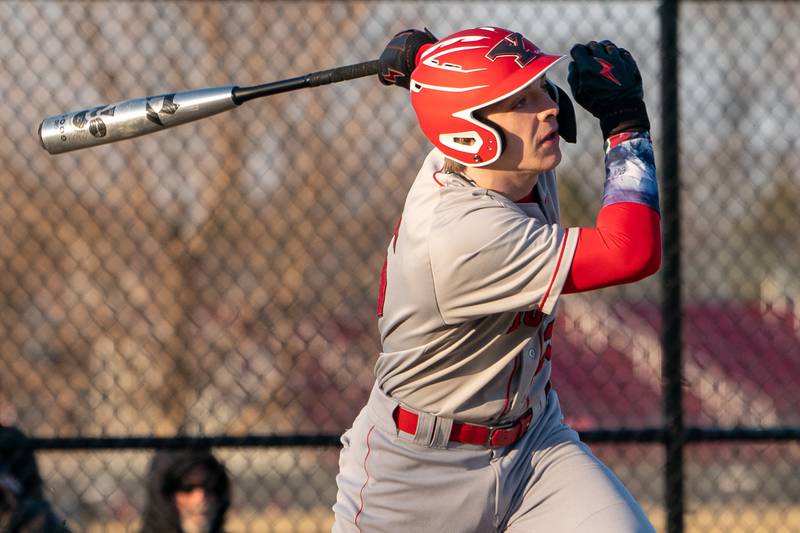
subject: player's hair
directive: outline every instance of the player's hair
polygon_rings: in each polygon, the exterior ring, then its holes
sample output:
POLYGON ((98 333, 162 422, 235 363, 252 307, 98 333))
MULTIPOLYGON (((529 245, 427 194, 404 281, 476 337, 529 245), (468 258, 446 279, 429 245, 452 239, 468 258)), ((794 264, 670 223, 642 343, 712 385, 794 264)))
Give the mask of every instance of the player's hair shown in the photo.
POLYGON ((445 173, 458 174, 465 174, 467 167, 464 165, 452 159, 445 157, 444 162, 443 170, 445 173))
MULTIPOLYGON (((455 160, 445 156, 443 171, 447 173, 465 175, 467 168, 467 166, 455 160)), ((470 145, 474 144, 475 139, 471 138, 459 138, 457 137, 453 139, 457 144, 470 145)))

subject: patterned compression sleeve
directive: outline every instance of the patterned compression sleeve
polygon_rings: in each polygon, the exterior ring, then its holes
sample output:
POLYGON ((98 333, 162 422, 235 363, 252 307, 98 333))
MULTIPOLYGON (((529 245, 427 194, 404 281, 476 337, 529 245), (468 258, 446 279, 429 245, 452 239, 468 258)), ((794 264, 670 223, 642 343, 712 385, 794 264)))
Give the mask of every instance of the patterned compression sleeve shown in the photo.
POLYGON ((646 205, 659 212, 659 199, 652 143, 649 132, 626 132, 610 137, 605 143, 605 157, 606 177, 602 207, 621 202, 631 202, 646 205))
POLYGON ((602 205, 594 228, 581 228, 569 274, 564 286, 563 293, 583 292, 603 287, 636 281, 656 272, 660 266, 661 252, 661 237, 658 192, 652 145, 648 132, 635 132, 612 136, 606 143, 606 179, 602 205))

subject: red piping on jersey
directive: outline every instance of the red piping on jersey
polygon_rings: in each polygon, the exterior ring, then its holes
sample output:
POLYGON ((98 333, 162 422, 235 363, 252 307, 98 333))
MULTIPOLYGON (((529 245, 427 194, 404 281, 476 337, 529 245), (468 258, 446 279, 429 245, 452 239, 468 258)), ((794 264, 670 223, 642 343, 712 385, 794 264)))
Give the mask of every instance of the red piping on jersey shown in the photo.
POLYGON ((364 460, 364 470, 366 474, 366 478, 364 483, 360 491, 360 505, 359 509, 354 518, 354 523, 358 528, 360 532, 361 530, 358 521, 363 511, 364 507, 364 491, 368 483, 370 476, 367 467, 367 461, 371 452, 370 442, 370 438, 375 426, 371 426, 366 439, 367 449, 367 453, 364 460))
POLYGON ((523 356, 521 351, 514 359, 514 366, 508 381, 507 386, 506 396, 504 406, 500 415, 501 416, 506 414, 510 406, 510 401, 511 387, 513 379, 516 373, 519 366, 519 362, 520 356, 523 356))
POLYGON ((388 255, 388 251, 387 249, 381 271, 379 290, 377 309, 377 317, 380 318, 383 316, 385 296, 386 295, 387 277, 388 255))
MULTIPOLYGON (((377 309, 377 317, 380 318, 383 316, 384 304, 386 294, 387 280, 388 254, 388 250, 386 251, 381 272, 377 309)), ((393 253, 396 253, 396 248, 400 227, 402 220, 402 214, 396 224, 393 233, 391 244, 393 253)))
POLYGON ((558 273, 561 263, 566 246, 568 238, 569 232, 569 228, 567 228, 563 237, 562 242, 561 248, 557 262, 555 267, 554 272, 547 289, 539 305, 539 309, 544 309, 545 304, 549 295, 558 273))
POLYGON ((439 186, 440 187, 444 187, 444 184, 439 181, 436 177, 436 173, 437 174, 443 171, 444 167, 444 164, 441 168, 434 172, 432 176, 434 180, 439 186))
POLYGON ((393 239, 392 244, 393 248, 393 252, 396 252, 396 248, 399 232, 400 227, 402 220, 402 215, 401 215, 397 222, 393 232, 393 239))

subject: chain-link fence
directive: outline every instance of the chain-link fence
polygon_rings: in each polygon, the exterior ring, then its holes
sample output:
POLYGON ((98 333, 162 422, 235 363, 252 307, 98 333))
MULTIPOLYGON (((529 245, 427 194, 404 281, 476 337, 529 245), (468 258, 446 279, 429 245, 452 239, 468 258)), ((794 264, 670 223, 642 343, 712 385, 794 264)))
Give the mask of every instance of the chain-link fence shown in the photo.
MULTIPOLYGON (((305 443, 330 444, 352 421, 369 393, 378 346, 374 308, 385 247, 419 164, 429 149, 403 91, 364 79, 257 100, 228 113, 147 137, 51 157, 38 144, 35 127, 45 116, 134 97, 219 85, 252 85, 376 58, 391 35, 404 28, 428 26, 439 37, 464 27, 490 24, 520 29, 548 51, 567 51, 574 42, 608 37, 632 52, 642 70, 659 163, 664 161, 663 116, 679 116, 683 414, 687 428, 800 428, 800 277, 798 222, 800 150, 800 5, 786 2, 682 2, 678 22, 679 113, 664 107, 660 2, 7 2, 0 5, 0 122, 0 347, 0 423, 16 425, 41 442, 38 458, 47 496, 73 531, 138 531, 153 448, 175 435, 270 443, 259 436, 330 436, 305 443), (84 438, 93 445, 69 446, 69 438, 84 438)), ((655 276, 639 284, 562 298, 554 343, 553 376, 569 424, 598 441, 628 441, 594 446, 642 503, 659 530, 666 529, 662 399, 663 288, 655 276), (633 431, 620 438, 620 427, 657 435, 644 443, 633 431)), ((800 446, 789 440, 778 443, 689 444, 684 457, 685 529, 705 532, 800 531, 800 446)), ((233 491, 229 531, 325 531, 332 520, 338 450, 332 446, 219 446, 214 450, 229 472, 233 491)), ((602 140, 595 119, 579 109, 579 143, 565 146, 559 173, 562 217, 567 225, 593 225, 603 187, 602 140)), ((553 79, 565 88, 566 68, 556 68, 553 79)))

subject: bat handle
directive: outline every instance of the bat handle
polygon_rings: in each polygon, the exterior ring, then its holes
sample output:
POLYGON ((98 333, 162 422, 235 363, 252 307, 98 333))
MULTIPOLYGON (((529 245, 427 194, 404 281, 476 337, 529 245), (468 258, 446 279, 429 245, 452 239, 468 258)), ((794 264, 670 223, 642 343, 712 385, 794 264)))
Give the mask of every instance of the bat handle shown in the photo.
POLYGON ((377 74, 379 69, 379 60, 369 61, 311 73, 293 78, 256 86, 244 87, 234 87, 233 92, 233 102, 239 105, 244 102, 260 97, 309 87, 313 87, 377 74))
POLYGON ((311 73, 306 76, 309 81, 309 87, 312 87, 357 78, 364 77, 378 73, 379 69, 379 60, 374 60, 355 64, 349 65, 327 70, 311 73))

